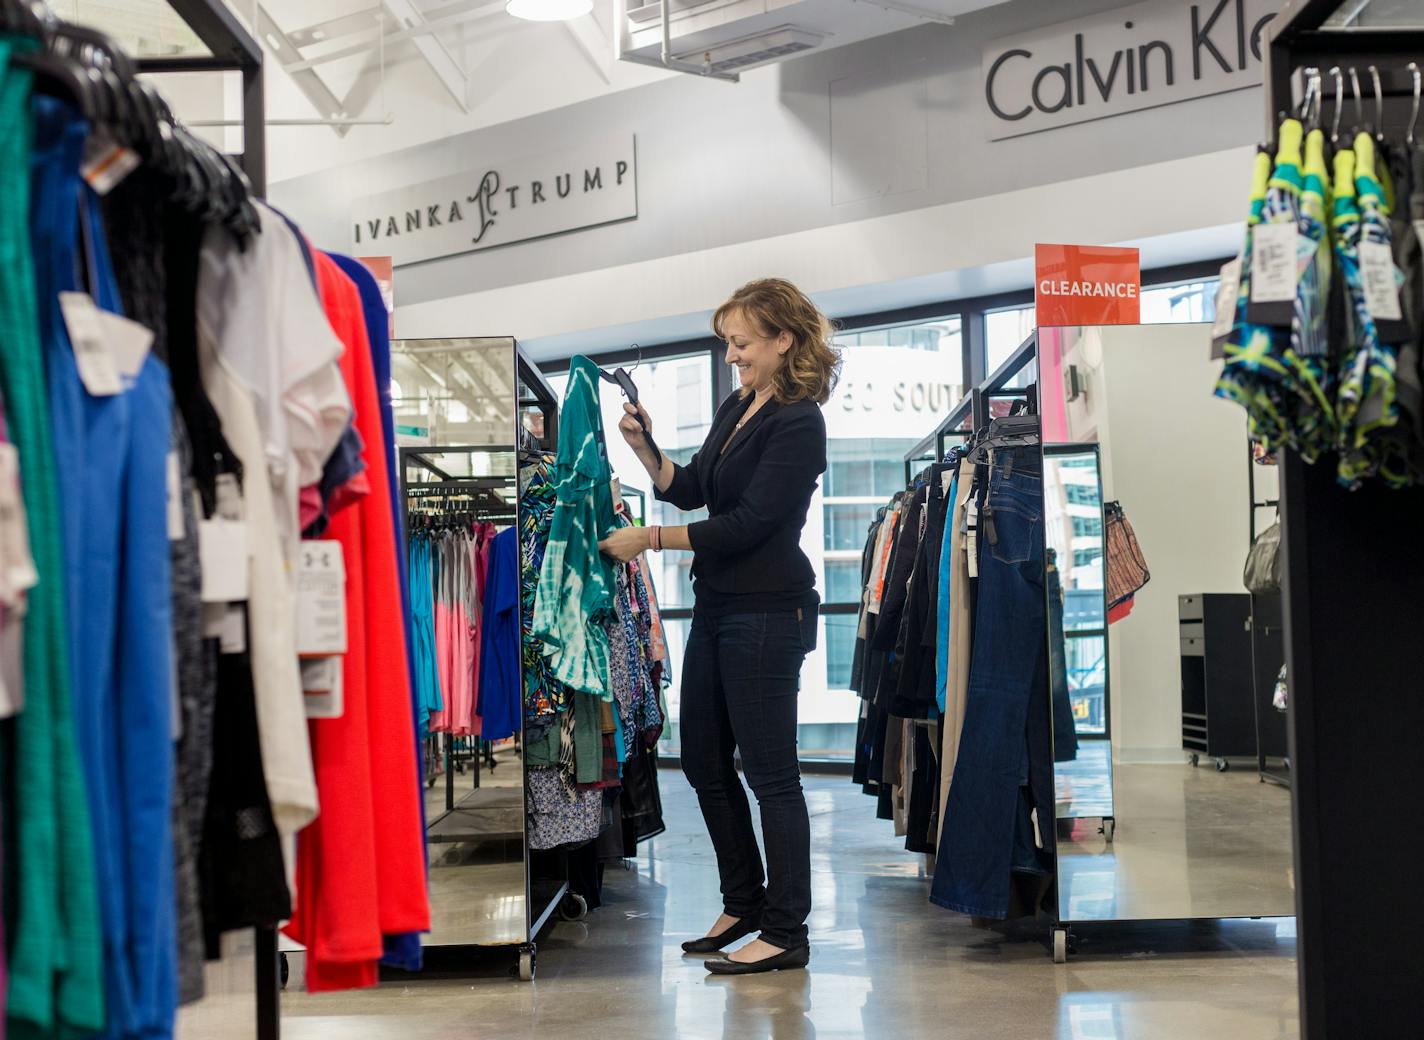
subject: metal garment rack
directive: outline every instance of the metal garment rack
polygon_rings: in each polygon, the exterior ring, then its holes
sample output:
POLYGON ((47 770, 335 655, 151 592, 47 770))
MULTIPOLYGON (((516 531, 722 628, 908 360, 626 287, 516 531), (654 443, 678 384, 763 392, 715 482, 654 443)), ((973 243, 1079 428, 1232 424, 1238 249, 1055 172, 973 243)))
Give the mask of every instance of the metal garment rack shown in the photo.
MULTIPOLYGON (((1282 550, 1286 559, 1283 606, 1290 687, 1289 730, 1302 1037, 1403 1036, 1418 1033, 1417 980, 1424 976, 1424 948, 1414 940, 1424 929, 1424 903, 1419 900, 1410 866, 1424 857, 1424 839, 1407 808, 1424 784, 1424 757, 1419 754, 1419 734, 1424 731, 1424 658, 1417 635, 1424 627, 1424 487, 1392 491, 1375 480, 1353 493, 1338 486, 1331 458, 1312 466, 1288 452, 1281 461, 1282 550)), ((1304 67, 1378 66, 1386 83, 1386 126, 1401 126, 1408 120, 1412 93, 1400 93, 1408 61, 1424 63, 1424 17, 1405 30, 1353 31, 1323 28, 1339 0, 1290 0, 1272 20, 1266 49, 1267 135, 1273 133, 1277 113, 1294 110, 1293 73, 1304 67)))
MULTIPOLYGON (((1260 597, 1253 593, 1251 597, 1252 697, 1257 747, 1257 772, 1261 781, 1289 789, 1291 785, 1288 757, 1285 763, 1285 772, 1277 772, 1269 765, 1265 747, 1265 728, 1261 691, 1258 684, 1261 678, 1260 662, 1255 658, 1259 642, 1258 635, 1257 602, 1260 597)), ((1254 546, 1259 533, 1257 517, 1261 509, 1280 509, 1280 498, 1258 499, 1256 481, 1257 464, 1249 437, 1247 447, 1250 546, 1254 546)), ((1263 629, 1269 634, 1276 626, 1266 624, 1263 629)))
MULTIPOLYGON (((188 25, 208 49, 209 55, 140 58, 137 62, 140 72, 151 73, 240 71, 243 85, 243 152, 238 158, 256 196, 266 195, 266 169, 264 55, 259 44, 238 21, 223 0, 165 0, 170 8, 188 25)), ((276 926, 259 926, 254 929, 256 1040, 277 1040, 280 1033, 280 1002, 281 970, 276 926)))

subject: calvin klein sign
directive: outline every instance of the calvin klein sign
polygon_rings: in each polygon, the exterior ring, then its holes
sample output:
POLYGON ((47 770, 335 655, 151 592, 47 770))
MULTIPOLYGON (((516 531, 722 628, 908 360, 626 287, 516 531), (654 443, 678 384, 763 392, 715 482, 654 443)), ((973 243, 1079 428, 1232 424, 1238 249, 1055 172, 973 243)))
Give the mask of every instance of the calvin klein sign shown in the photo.
POLYGON ((353 245, 356 250, 390 255, 397 266, 569 232, 637 217, 635 138, 628 136, 539 156, 507 162, 359 199, 352 211, 353 245))
POLYGON ((1279 5, 1278 0, 1155 0, 989 43, 983 51, 982 74, 991 140, 999 140, 1262 84, 1264 30, 1279 5))

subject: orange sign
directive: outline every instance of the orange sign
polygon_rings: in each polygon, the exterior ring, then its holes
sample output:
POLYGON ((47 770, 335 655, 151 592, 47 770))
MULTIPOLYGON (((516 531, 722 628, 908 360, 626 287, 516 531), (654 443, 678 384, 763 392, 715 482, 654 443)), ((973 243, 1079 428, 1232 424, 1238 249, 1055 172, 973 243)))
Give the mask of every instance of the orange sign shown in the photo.
POLYGON ((1133 248, 1047 244, 1037 244, 1035 248, 1036 269, 1035 284, 1036 324, 1041 328, 1073 326, 1139 323, 1141 281, 1139 249, 1133 248))
POLYGON ((388 314, 388 337, 395 339, 394 318, 393 261, 391 256, 365 256, 356 258, 372 272, 381 290, 388 314))

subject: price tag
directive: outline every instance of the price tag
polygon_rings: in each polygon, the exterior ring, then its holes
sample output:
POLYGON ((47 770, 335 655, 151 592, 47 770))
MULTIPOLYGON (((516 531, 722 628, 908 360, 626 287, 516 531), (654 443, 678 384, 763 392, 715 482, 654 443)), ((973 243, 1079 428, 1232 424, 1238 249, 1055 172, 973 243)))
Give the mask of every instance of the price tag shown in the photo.
POLYGON ((80 168, 81 176, 97 194, 102 196, 107 194, 130 173, 140 165, 139 156, 131 150, 118 144, 106 133, 101 130, 91 133, 86 142, 84 159, 80 168))
POLYGON ((1390 247, 1384 243, 1371 241, 1362 241, 1358 247, 1362 280, 1367 306, 1372 317, 1377 320, 1398 321, 1403 317, 1400 300, 1396 269, 1390 247))
POLYGON ((1298 233, 1295 223, 1259 224, 1252 233, 1250 300, 1255 303, 1293 302, 1296 296, 1297 284, 1297 245, 1298 233))
POLYGON ((21 497, 18 450, 13 444, 0 442, 0 560, 3 560, 5 591, 13 606, 19 602, 19 594, 38 584, 38 573, 31 553, 26 515, 21 497))
POLYGON ((167 487, 167 507, 166 514, 168 535, 171 541, 181 541, 185 533, 185 520, 182 493, 182 481, 179 457, 176 451, 170 451, 167 457, 166 477, 167 487))
POLYGON ((1242 259, 1238 257, 1220 268, 1220 282, 1215 301, 1215 317, 1212 330, 1213 338, 1227 337, 1234 326, 1240 288, 1240 282, 1242 259))
POLYGON ((222 473, 215 478, 215 505, 216 513, 219 517, 230 520, 243 520, 242 501, 242 493, 236 475, 229 473, 222 473))
POLYGON ((301 660, 301 671, 306 717, 310 719, 331 719, 340 717, 344 710, 343 662, 342 656, 324 656, 301 660))
POLYGON ((199 548, 201 572, 201 598, 204 603, 229 603, 247 601, 250 578, 248 528, 244 521, 216 517, 199 522, 199 548))
POLYGON ((955 474, 953 469, 946 469, 941 476, 942 490, 942 495, 946 497, 949 495, 955 474))
POLYGON ((122 386, 112 352, 105 336, 98 310, 89 294, 78 292, 60 292, 59 297, 61 310, 73 349, 80 377, 89 394, 96 397, 113 396, 121 392, 122 386))
POLYGON ((246 612, 245 605, 240 603, 229 603, 224 606, 222 616, 218 628, 218 636, 222 654, 240 654, 246 652, 246 612))
POLYGON ((1424 243, 1424 220, 1415 220, 1413 223, 1413 228, 1417 239, 1422 243, 1424 243))
POLYGON ((136 378, 148 354, 154 339, 153 332, 139 323, 119 315, 99 310, 100 326, 117 370, 123 379, 132 380, 136 378))
POLYGON ((301 542, 297 579, 298 653, 302 657, 344 654, 347 649, 346 601, 346 579, 342 544, 334 540, 315 540, 301 542))

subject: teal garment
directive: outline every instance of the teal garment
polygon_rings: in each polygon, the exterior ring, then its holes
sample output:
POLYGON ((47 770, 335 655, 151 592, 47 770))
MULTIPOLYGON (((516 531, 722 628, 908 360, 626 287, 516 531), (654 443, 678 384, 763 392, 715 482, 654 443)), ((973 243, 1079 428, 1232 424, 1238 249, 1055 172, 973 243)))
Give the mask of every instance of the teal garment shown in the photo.
POLYGON ((596 696, 576 691, 574 721, 575 729, 574 748, 576 759, 576 781, 580 784, 599 783, 603 778, 603 751, 600 701, 596 696))
POLYGON ((944 526, 943 538, 939 559, 939 570, 937 592, 936 660, 937 664, 936 703, 937 711, 932 717, 941 718, 946 710, 947 682, 949 667, 949 637, 953 554, 951 548, 955 527, 955 515, 960 473, 957 465, 947 497, 949 505, 948 519, 944 526))
POLYGON ((533 620, 533 635, 543 643, 555 677, 575 690, 611 700, 613 695, 609 675, 609 649, 606 626, 614 617, 615 574, 612 563, 599 551, 597 543, 615 528, 612 480, 601 416, 598 367, 588 357, 576 356, 572 361, 559 424, 559 441, 556 468, 557 500, 540 574, 533 620))
POLYGON ((17 43, 0 39, 0 283, 0 381, 10 438, 19 451, 23 500, 39 582, 29 595, 22 660, 26 704, 9 729, 0 768, 13 781, 6 791, 5 872, 9 985, 5 1004, 9 1039, 92 1036, 105 1026, 102 943, 89 810, 77 753, 77 730, 72 711, 60 522, 30 231, 32 217, 30 171, 34 131, 30 108, 30 72, 9 65, 17 43))

